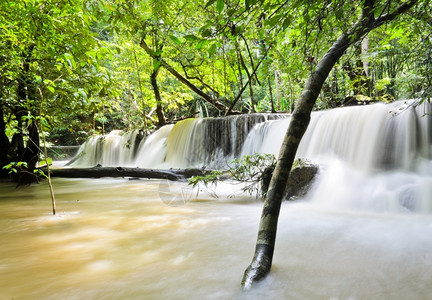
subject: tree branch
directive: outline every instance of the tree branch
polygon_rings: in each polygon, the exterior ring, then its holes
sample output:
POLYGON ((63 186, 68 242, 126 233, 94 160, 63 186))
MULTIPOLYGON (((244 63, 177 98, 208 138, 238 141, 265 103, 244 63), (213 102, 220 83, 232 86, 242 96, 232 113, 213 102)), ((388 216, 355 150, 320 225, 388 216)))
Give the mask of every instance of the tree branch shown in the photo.
POLYGON ((378 18, 374 21, 374 28, 378 27, 385 23, 393 20, 401 14, 405 13, 407 11, 412 8, 416 3, 417 5, 418 0, 408 0, 396 8, 392 13, 386 14, 378 18))
POLYGON ((217 109, 221 111, 226 111, 226 106, 220 102, 214 99, 209 95, 204 92, 196 86, 186 78, 179 73, 163 59, 152 51, 143 38, 140 43, 140 45, 146 52, 150 56, 160 62, 160 65, 164 67, 168 71, 180 81, 201 97, 206 101, 212 105, 217 109))

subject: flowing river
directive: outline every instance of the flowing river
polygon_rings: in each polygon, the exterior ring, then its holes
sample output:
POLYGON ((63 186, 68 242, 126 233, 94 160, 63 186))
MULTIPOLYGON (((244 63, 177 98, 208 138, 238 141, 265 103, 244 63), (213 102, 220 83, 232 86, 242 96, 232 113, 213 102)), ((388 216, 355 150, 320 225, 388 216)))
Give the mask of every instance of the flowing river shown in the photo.
MULTIPOLYGON (((430 299, 432 292, 432 121, 430 104, 411 101, 345 108, 313 113, 311 123, 299 147, 299 157, 307 158, 320 165, 319 175, 306 198, 293 202, 285 202, 282 206, 272 271, 269 276, 250 291, 242 291, 240 285, 244 271, 252 260, 263 202, 240 192, 239 187, 228 183, 219 184, 216 189, 203 190, 198 193, 185 183, 153 180, 103 179, 53 179, 58 215, 51 215, 49 190, 46 182, 16 189, 11 183, 0 183, 0 299, 198 299, 302 299, 401 299, 430 299)), ((163 128, 141 141, 137 132, 123 136, 117 131, 104 137, 95 137, 82 146, 80 153, 69 164, 73 166, 137 166, 151 168, 226 166, 228 161, 243 154, 264 153, 278 154, 290 115, 257 114, 224 118, 185 120, 163 128)))
POLYGON ((295 202, 284 203, 281 212, 274 262, 271 274, 251 291, 243 292, 240 287, 242 275, 252 258, 262 205, 260 200, 235 192, 239 189, 226 184, 218 188, 217 197, 210 191, 201 191, 198 195, 187 184, 152 180, 105 179, 54 179, 58 214, 51 215, 49 190, 46 183, 16 189, 9 183, 0 183, 0 235, 2 242, 0 249, 0 299, 429 299, 432 292, 432 215, 428 213, 399 210, 363 204, 360 210, 357 202, 342 206, 320 199, 323 192, 317 187, 313 197, 295 202))

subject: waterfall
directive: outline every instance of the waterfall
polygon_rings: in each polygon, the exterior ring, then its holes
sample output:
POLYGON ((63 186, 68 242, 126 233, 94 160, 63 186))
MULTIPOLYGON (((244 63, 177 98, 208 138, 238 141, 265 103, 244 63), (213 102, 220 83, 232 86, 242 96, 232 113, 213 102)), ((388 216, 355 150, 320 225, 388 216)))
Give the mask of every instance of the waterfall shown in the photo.
POLYGON ((256 124, 280 118, 285 118, 286 114, 272 114, 264 113, 232 116, 221 118, 199 118, 182 120, 173 125, 167 125, 161 128, 134 146, 136 138, 136 133, 132 135, 125 135, 120 132, 115 131, 104 137, 98 136, 93 137, 82 146, 77 155, 69 164, 70 166, 91 167, 99 164, 103 166, 126 166, 148 168, 187 168, 192 167, 225 168, 228 162, 241 154, 243 144, 249 133, 256 124), (136 154, 132 149, 137 148, 136 154))
MULTIPOLYGON (((310 124, 299 146, 297 157, 307 158, 318 163, 330 155, 336 156, 356 168, 364 170, 372 170, 378 168, 398 168, 409 169, 415 163, 415 159, 421 156, 427 159, 432 157, 431 116, 424 116, 424 109, 431 110, 428 103, 415 107, 416 101, 389 104, 379 104, 341 108, 325 111, 321 111, 312 113, 310 124)), ((290 117, 258 124, 251 132, 244 144, 242 155, 249 155, 257 152, 278 155, 284 136, 290 121, 290 117)))
MULTIPOLYGON (((321 172, 308 196, 315 205, 327 209, 349 209, 373 211, 400 211, 432 212, 432 118, 429 114, 432 106, 427 102, 419 106, 417 101, 412 101, 341 108, 325 111, 314 112, 311 117, 311 122, 299 146, 297 157, 306 158, 321 165, 321 172)), ((260 152, 278 155, 290 118, 257 124, 250 133, 244 144, 242 155, 260 152)))
MULTIPOLYGON (((290 114, 251 114, 221 118, 206 118, 188 119, 163 127, 136 145, 137 133, 123 134, 117 130, 104 137, 95 136, 82 146, 77 158, 72 161, 71 166, 93 166, 97 164, 104 166, 129 166, 153 168, 182 168, 193 167, 224 168, 233 158, 255 153, 271 153, 277 156, 290 120, 290 114)), ((417 101, 412 101, 340 108, 312 113, 311 122, 299 146, 297 157, 307 158, 320 164, 331 156, 339 158, 354 168, 367 171, 397 169, 412 170, 420 158, 430 159, 432 155, 431 139, 432 117, 422 115, 430 111, 430 104, 417 105, 417 101)))
MULTIPOLYGON (((431 105, 425 102, 419 106, 416 100, 411 101, 340 108, 312 113, 310 124, 299 146, 297 157, 308 159, 321 166, 319 176, 307 197, 318 206, 329 208, 349 208, 385 211, 409 211, 432 212, 432 128, 431 105)), ((290 121, 290 114, 252 114, 222 118, 187 119, 172 125, 166 125, 144 139, 140 140, 137 133, 124 134, 116 131, 104 137, 93 137, 81 147, 81 152, 70 162, 71 166, 125 166, 151 168, 187 168, 192 167, 225 168, 231 160, 242 155, 257 153, 271 153, 277 156, 290 121)))
POLYGON ((81 146, 76 157, 71 160, 68 164, 69 166, 78 167, 92 167, 97 165, 108 166, 128 165, 134 156, 136 142, 140 139, 139 131, 133 131, 129 133, 125 133, 119 130, 115 130, 104 136, 97 135, 92 137, 85 143, 81 146))

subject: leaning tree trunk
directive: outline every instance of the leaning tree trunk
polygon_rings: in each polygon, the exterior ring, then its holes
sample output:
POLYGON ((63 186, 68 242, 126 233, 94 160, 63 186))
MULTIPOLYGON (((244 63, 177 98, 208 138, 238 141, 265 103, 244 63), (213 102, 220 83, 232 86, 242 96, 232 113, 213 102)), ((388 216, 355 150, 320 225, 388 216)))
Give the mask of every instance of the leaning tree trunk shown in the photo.
POLYGON ((282 200, 291 168, 296 154, 297 149, 310 120, 310 116, 311 112, 325 80, 328 76, 331 70, 338 60, 352 43, 360 40, 366 33, 388 21, 393 19, 413 6, 417 1, 408 1, 401 5, 392 13, 382 16, 377 19, 374 18, 374 0, 365 0, 362 16, 349 32, 343 34, 334 43, 317 65, 315 71, 313 71, 308 80, 295 109, 282 145, 278 160, 270 184, 269 190, 266 197, 262 212, 255 252, 252 262, 246 270, 242 282, 242 286, 246 289, 251 287, 253 283, 258 282, 270 272, 274 251, 278 219, 282 200))

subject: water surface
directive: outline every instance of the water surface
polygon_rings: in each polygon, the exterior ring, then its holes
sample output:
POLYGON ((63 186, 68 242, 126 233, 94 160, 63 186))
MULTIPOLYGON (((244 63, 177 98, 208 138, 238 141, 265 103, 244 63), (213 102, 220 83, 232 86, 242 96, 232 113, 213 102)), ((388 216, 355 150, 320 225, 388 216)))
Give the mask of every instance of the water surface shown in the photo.
POLYGON ((425 213, 359 210, 322 205, 316 199, 284 204, 281 213, 274 263, 271 275, 250 292, 241 292, 240 283, 244 270, 252 259, 262 203, 246 195, 235 195, 230 191, 218 191, 219 198, 212 197, 209 193, 201 192, 197 198, 186 184, 152 180, 105 179, 90 180, 77 179, 54 179, 58 214, 51 216, 49 191, 46 183, 16 189, 10 184, 0 183, 0 236, 2 243, 0 250, 0 299, 428 299, 432 291, 432 215, 425 213))

